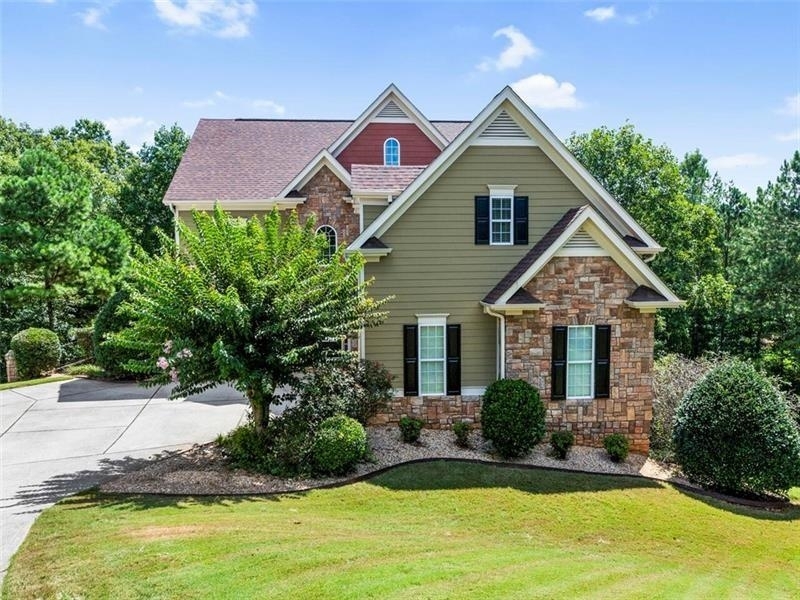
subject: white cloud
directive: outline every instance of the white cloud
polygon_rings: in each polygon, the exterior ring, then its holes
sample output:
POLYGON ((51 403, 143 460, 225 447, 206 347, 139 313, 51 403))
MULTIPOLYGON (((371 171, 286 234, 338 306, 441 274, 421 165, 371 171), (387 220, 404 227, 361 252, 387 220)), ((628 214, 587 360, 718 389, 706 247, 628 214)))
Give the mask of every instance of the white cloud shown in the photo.
POLYGON ((257 13, 257 6, 254 0, 153 0, 158 17, 176 30, 181 30, 193 33, 206 33, 222 38, 240 38, 249 36, 249 23, 257 13))
POLYGON ((650 5, 645 11, 638 13, 631 13, 625 14, 618 12, 613 4, 608 6, 602 6, 587 10, 583 14, 588 18, 600 23, 617 20, 629 25, 637 25, 643 22, 651 20, 656 16, 657 8, 655 5, 650 5))
POLYGON ((616 10, 614 6, 609 6, 607 7, 598 7, 584 12, 584 16, 585 16, 598 22, 603 22, 612 19, 616 16, 616 10))
POLYGON ((552 109, 579 109, 585 105, 576 96, 576 87, 570 82, 559 82, 552 76, 540 73, 527 77, 510 85, 531 108, 552 109))
POLYGON ((103 21, 113 5, 116 4, 117 0, 95 0, 86 9, 75 14, 85 26, 104 31, 109 30, 103 21))
POLYGON ((125 116, 123 117, 110 117, 104 120, 103 122, 111 134, 112 138, 116 141, 124 140, 136 152, 144 143, 152 140, 157 126, 156 122, 140 116, 125 116))
POLYGON ((776 141, 783 142, 795 142, 800 143, 800 128, 798 128, 789 132, 776 134, 773 136, 776 141))
POLYGON ((519 67, 527 59, 532 58, 539 54, 540 50, 534 46, 530 39, 526 36, 514 26, 507 26, 496 31, 493 35, 494 38, 502 36, 506 37, 509 41, 510 45, 504 49, 496 59, 485 58, 477 67, 479 71, 489 71, 494 70, 501 71, 519 67))
POLYGON ((145 92, 144 91, 143 87, 139 86, 134 86, 136 87, 132 88, 131 93, 135 95, 141 95, 145 92))
POLYGON ((220 106, 226 104, 237 106, 241 109, 253 109, 260 113, 266 113, 280 116, 286 113, 286 108, 282 105, 272 100, 266 99, 254 99, 232 96, 218 90, 209 96, 201 99, 183 101, 182 105, 187 108, 200 108, 216 106, 220 106))
POLYGON ((783 106, 775 111, 779 114, 787 115, 792 116, 800 116, 800 92, 797 95, 785 97, 783 106))
POLYGON ((743 153, 739 154, 716 157, 709 160, 709 164, 712 168, 721 170, 752 167, 761 166, 767 163, 769 159, 765 156, 754 153, 743 153))

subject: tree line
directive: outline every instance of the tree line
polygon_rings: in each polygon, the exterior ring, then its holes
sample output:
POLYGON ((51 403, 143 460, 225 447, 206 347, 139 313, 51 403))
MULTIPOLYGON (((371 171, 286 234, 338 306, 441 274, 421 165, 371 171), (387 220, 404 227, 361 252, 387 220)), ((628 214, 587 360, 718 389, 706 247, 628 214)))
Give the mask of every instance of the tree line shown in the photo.
MULTIPOLYGON (((663 311, 657 316, 657 354, 677 353, 695 358, 710 353, 726 353, 750 359, 800 392, 800 151, 783 163, 774 181, 766 182, 752 198, 708 169, 708 162, 698 149, 679 159, 667 146, 656 144, 627 123, 616 129, 601 127, 585 134, 573 134, 566 142, 570 150, 666 250, 651 262, 652 269, 688 303, 684 309, 663 311)), ((124 143, 114 144, 104 124, 82 118, 71 127, 57 127, 45 132, 0 117, 0 352, 6 352, 10 337, 25 327, 42 326, 55 330, 66 343, 75 328, 87 326, 124 277, 132 250, 140 246, 147 255, 160 251, 159 232, 172 235, 172 214, 161 201, 188 142, 188 136, 176 125, 158 129, 153 142, 134 152, 124 143)))

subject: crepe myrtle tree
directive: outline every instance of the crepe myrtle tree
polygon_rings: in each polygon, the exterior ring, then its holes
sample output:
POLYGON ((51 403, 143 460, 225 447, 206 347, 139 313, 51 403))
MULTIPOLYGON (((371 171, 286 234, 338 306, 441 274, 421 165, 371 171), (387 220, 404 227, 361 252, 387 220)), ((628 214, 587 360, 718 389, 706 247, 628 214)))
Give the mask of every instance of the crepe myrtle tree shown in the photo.
POLYGON ((151 359, 128 362, 127 369, 150 375, 152 384, 174 382, 173 397, 201 392, 218 384, 229 383, 248 397, 255 426, 263 431, 278 387, 292 383, 303 372, 330 361, 354 359, 353 354, 331 347, 330 340, 338 340, 360 328, 378 325, 386 316, 380 309, 386 300, 376 300, 367 295, 368 282, 359 281, 364 259, 358 254, 345 254, 343 245, 330 259, 325 258, 328 241, 316 233, 312 218, 300 225, 294 212, 288 215, 274 210, 262 218, 234 219, 217 206, 211 213, 193 211, 194 229, 178 222, 180 245, 176 247, 164 236, 165 251, 152 256, 138 251, 132 262, 129 300, 119 308, 129 320, 129 326, 111 338, 114 344, 140 351, 151 359))

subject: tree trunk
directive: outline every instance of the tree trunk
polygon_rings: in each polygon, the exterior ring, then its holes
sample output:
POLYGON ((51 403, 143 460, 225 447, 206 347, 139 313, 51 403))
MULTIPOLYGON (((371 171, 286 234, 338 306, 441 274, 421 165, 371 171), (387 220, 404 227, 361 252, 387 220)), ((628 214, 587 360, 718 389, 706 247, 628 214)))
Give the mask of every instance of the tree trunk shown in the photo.
POLYGON ((268 409, 271 403, 271 398, 266 398, 263 394, 253 390, 248 390, 247 395, 251 407, 252 417, 256 429, 260 434, 264 431, 269 420, 269 413, 268 409))

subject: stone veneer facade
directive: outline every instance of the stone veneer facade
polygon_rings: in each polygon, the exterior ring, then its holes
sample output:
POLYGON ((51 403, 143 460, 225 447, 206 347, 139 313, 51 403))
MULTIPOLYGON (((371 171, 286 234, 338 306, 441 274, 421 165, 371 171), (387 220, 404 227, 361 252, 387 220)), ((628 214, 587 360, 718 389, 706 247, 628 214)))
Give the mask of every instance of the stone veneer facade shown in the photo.
POLYGON ((434 429, 449 429, 455 423, 463 421, 475 424, 480 423, 480 416, 481 396, 426 396, 408 397, 402 396, 395 398, 380 412, 370 420, 370 425, 392 425, 397 424, 402 416, 407 416, 421 419, 427 428, 434 429))
POLYGON ((549 430, 571 429, 575 435, 577 444, 601 446, 603 437, 611 433, 622 433, 630 439, 632 451, 648 452, 653 399, 652 380, 654 342, 654 314, 643 313, 624 304, 624 300, 638 286, 610 257, 556 257, 524 288, 547 305, 544 309, 506 317, 506 372, 508 377, 525 379, 537 387, 547 408, 547 425, 549 430), (611 326, 610 397, 600 399, 551 401, 551 378, 552 326, 557 325, 590 325, 606 324, 611 326))
POLYGON ((344 199, 350 197, 350 191, 347 186, 326 167, 322 167, 302 189, 298 190, 306 199, 304 203, 297 206, 297 211, 300 222, 304 222, 312 213, 316 218, 316 226, 330 225, 336 230, 338 244, 348 244, 357 238, 359 234, 359 213, 354 211, 352 203, 344 199))

